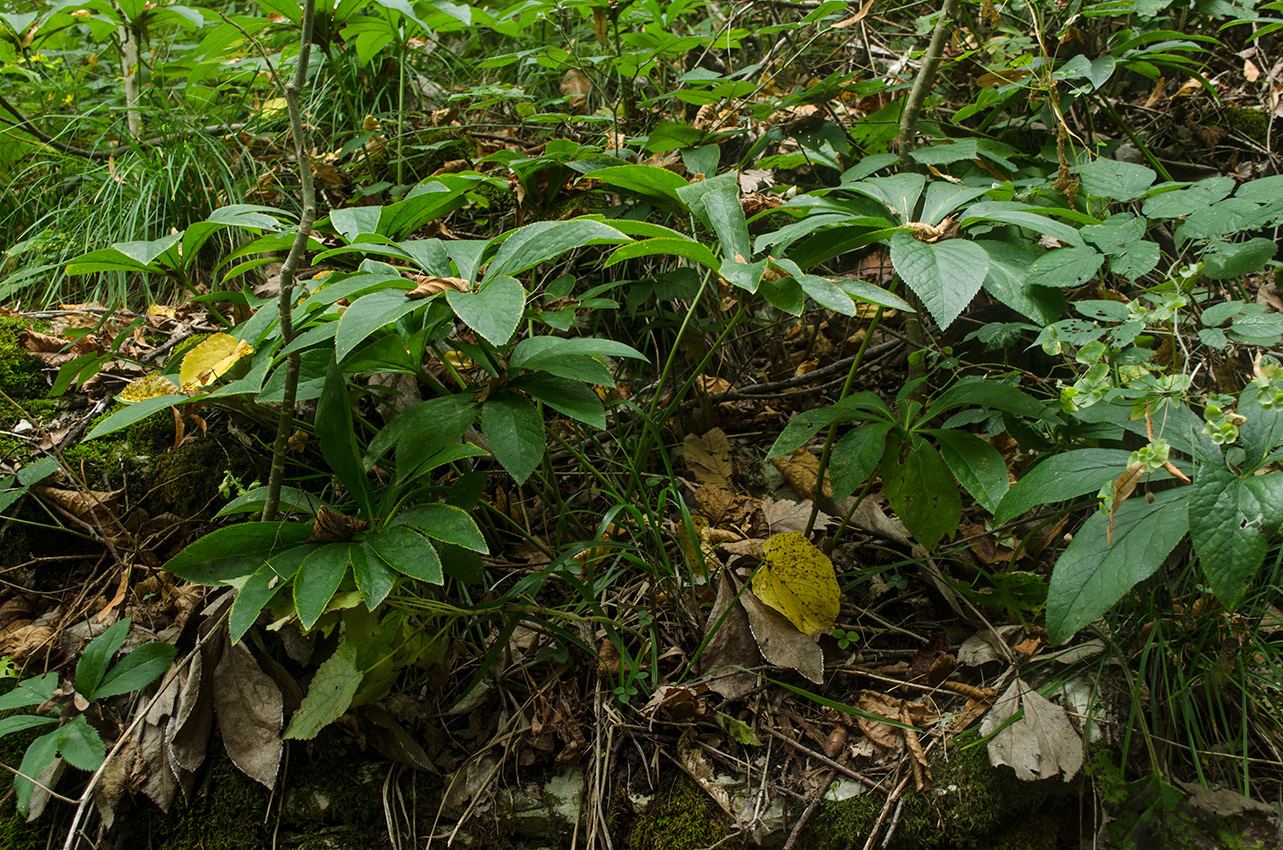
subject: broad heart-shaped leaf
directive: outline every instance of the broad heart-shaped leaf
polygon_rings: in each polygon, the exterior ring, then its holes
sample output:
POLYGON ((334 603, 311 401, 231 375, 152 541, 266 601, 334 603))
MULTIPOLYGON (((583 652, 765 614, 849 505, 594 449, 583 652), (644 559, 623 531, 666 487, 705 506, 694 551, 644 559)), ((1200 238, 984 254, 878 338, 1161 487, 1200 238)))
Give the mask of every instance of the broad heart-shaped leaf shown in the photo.
POLYGON ((490 263, 487 277, 516 275, 567 251, 591 245, 618 244, 632 241, 627 236, 615 228, 601 222, 590 219, 574 219, 567 221, 544 221, 525 226, 508 235, 490 263))
POLYGON ((317 670, 306 694, 283 735, 285 739, 311 740, 324 728, 347 711, 364 675, 355 664, 355 649, 348 640, 342 639, 335 651, 317 670))
POLYGON ((992 514, 1009 488, 1009 477, 1006 465, 1000 453, 986 441, 971 433, 949 429, 929 429, 921 432, 933 436, 939 444, 942 458, 958 480, 985 510, 992 514))
POLYGON ((159 411, 192 401, 188 396, 180 394, 170 394, 150 398, 131 404, 113 413, 97 424, 86 436, 85 440, 97 438, 129 426, 159 411))
POLYGON ((409 525, 395 525, 377 533, 367 535, 364 541, 381 560, 395 571, 424 582, 439 585, 443 583, 442 567, 438 554, 433 546, 424 536, 409 525))
POLYGON ((915 435, 907 440, 899 435, 891 434, 881 465, 883 485, 889 503, 911 534, 928 550, 935 549, 941 536, 953 536, 961 519, 961 499, 952 474, 934 447, 915 435))
POLYGON ((1084 190, 1094 196, 1121 201, 1128 201, 1136 199, 1146 192, 1156 179, 1156 173, 1148 167, 1133 163, 1101 158, 1084 164, 1079 168, 1084 190))
POLYGON ((922 301, 941 330, 946 329, 966 307, 982 286, 988 273, 989 257, 983 248, 964 240, 954 239, 933 243, 920 242, 904 231, 899 231, 891 238, 890 255, 895 270, 922 301))
POLYGON ((403 525, 411 527, 431 538, 485 554, 489 551, 480 530, 470 515, 460 508, 446 504, 435 503, 415 506, 399 514, 392 522, 392 526, 403 525))
POLYGON ((604 408, 600 399, 590 387, 581 382, 545 374, 528 374, 513 379, 508 386, 525 392, 538 401, 567 416, 601 430, 605 430, 607 425, 604 408))
POLYGON ((349 564, 349 549, 352 544, 345 542, 322 545, 308 555, 301 564, 294 578, 293 589, 294 601, 300 624, 304 630, 311 629, 323 613, 343 580, 349 564))
POLYGON ((353 421, 346 375, 332 358, 321 395, 318 401, 315 419, 315 427, 323 454, 330 466, 356 502, 361 516, 370 519, 374 514, 374 501, 373 492, 359 453, 353 421))
POLYGON ((1246 485, 1246 481, 1235 475, 1218 458, 1199 465, 1193 478, 1188 504, 1190 538, 1203 573, 1212 591, 1227 610, 1233 611, 1243 597, 1248 584, 1263 564, 1270 539, 1265 511, 1255 492, 1246 485))
POLYGON ((1133 587, 1154 573, 1187 532, 1189 487, 1179 487, 1157 494, 1152 504, 1140 498, 1129 499, 1113 515, 1112 546, 1107 539, 1109 519, 1098 510, 1085 522, 1058 560, 1053 570, 1047 596, 1046 621, 1049 639, 1054 644, 1063 643, 1085 626, 1104 614, 1133 587))
POLYGON ((176 654, 176 646, 163 642, 152 642, 139 646, 108 671, 100 684, 89 699, 101 699, 126 693, 141 689, 157 679, 168 669, 176 654))
POLYGON ((514 333, 524 311, 526 294, 520 283, 513 277, 488 275, 475 293, 465 293, 451 290, 446 292, 446 300, 460 320, 491 344, 497 346, 504 346, 514 333))
POLYGON ((1106 484, 1118 478, 1128 465, 1131 452, 1124 449, 1100 449, 1090 448, 1061 452, 1043 461, 1025 473, 1005 494, 994 513, 994 523, 999 525, 1010 521, 1036 505, 1065 501, 1090 493, 1096 493, 1106 484))
POLYGON ((396 582, 396 576, 392 569, 384 562, 367 542, 363 542, 358 546, 353 546, 349 552, 355 581, 358 588, 366 598, 367 609, 374 610, 388 595, 396 582))
POLYGON ((841 593, 831 561, 800 532, 787 532, 771 536, 764 544, 765 563, 755 574, 752 581, 753 594, 764 604, 780 612, 801 632, 811 637, 832 628, 839 613, 841 593))
POLYGON ((524 483, 538 466, 545 452, 545 437, 544 424, 537 408, 532 402, 512 392, 504 390, 490 396, 482 407, 481 426, 490 450, 518 484, 524 483))
POLYGON ((717 235, 725 258, 748 261, 752 256, 751 242, 741 204, 737 171, 728 171, 714 177, 674 189, 677 195, 693 214, 717 235))
POLYGON ((1025 283, 1036 286, 1066 289, 1080 286, 1091 280, 1100 269, 1104 261, 1104 255, 1089 247, 1065 247, 1052 250, 1037 258, 1030 267, 1025 283))
POLYGON ((839 501, 846 499, 877 469, 886 448, 886 436, 891 426, 890 422, 876 422, 850 430, 833 445, 829 463, 829 472, 834 500, 839 501))
POLYGON ((1204 254, 1204 274, 1209 278, 1219 280, 1232 279, 1262 269, 1268 261, 1274 257, 1277 247, 1273 240, 1257 236, 1244 242, 1234 243, 1218 242, 1212 250, 1204 254))
POLYGON ((96 637, 86 646, 77 664, 75 680, 76 691, 87 700, 92 700, 103 679, 112 658, 122 645, 127 635, 131 624, 130 620, 126 618, 118 621, 96 637))

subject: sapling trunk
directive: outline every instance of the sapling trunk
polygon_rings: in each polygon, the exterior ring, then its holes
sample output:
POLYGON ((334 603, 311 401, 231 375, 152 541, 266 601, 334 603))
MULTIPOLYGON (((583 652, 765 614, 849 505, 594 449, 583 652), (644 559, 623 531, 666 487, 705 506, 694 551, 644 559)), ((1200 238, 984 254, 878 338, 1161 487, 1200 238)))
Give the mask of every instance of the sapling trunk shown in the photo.
MULTIPOLYGON (((294 75, 283 87, 299 171, 302 209, 296 234, 280 274, 280 287, 277 304, 283 345, 288 346, 295 336, 292 324, 292 308, 299 267, 307 247, 316 212, 315 192, 302 117, 299 95, 306 81, 314 16, 315 0, 305 0, 301 25, 300 50, 294 75)), ((300 355, 293 353, 287 357, 284 393, 273 446, 271 467, 262 517, 264 521, 274 520, 278 512, 288 441, 293 429, 300 365, 300 355)))
POLYGON ((140 91, 138 80, 139 60, 138 40, 135 32, 130 25, 120 26, 118 33, 121 43, 121 55, 124 89, 126 104, 126 115, 129 134, 134 141, 141 140, 143 136, 142 116, 139 105, 140 91))

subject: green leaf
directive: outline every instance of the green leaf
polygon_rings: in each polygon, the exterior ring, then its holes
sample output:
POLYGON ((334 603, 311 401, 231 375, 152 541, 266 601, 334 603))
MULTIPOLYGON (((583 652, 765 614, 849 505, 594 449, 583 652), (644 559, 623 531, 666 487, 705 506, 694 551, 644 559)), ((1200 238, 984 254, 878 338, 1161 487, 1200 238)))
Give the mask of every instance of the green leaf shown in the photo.
POLYGON ((349 549, 352 544, 344 542, 323 545, 310 553, 304 560, 294 578, 293 596, 300 623, 304 630, 310 630, 323 613, 346 575, 349 559, 349 549))
POLYGON ((748 261, 752 257, 751 242, 741 204, 737 171, 728 171, 714 177, 677 188, 676 194, 695 216, 710 228, 717 235, 726 259, 748 261))
POLYGON ((5 711, 32 706, 39 705, 52 699, 54 692, 59 687, 59 675, 55 672, 50 672, 41 676, 28 678, 21 681, 9 692, 0 696, 0 711, 5 711))
POLYGON ((1085 245, 1083 238, 1077 229, 1040 213, 1037 207, 1017 202, 981 201, 966 209, 959 224, 964 228, 981 221, 993 221, 1017 225, 1038 234, 1050 236, 1070 245, 1079 246, 1085 245))
POLYGON ((890 411, 877 395, 868 391, 855 394, 832 406, 804 411, 789 421, 769 450, 767 459, 788 455, 808 442, 817 435, 819 431, 835 423, 857 419, 889 419, 890 411))
POLYGON ((1061 291, 1028 284, 1029 268, 1040 253, 1028 241, 1018 240, 1013 242, 986 239, 973 242, 985 250, 991 260, 983 288, 1001 303, 1021 313, 1038 324, 1045 325, 1054 322, 1067 309, 1067 303, 1061 291))
POLYGON ((916 312, 910 304, 898 296, 880 287, 854 278, 843 277, 836 280, 836 285, 854 299, 864 302, 909 313, 916 312))
POLYGON ((518 484, 524 483, 538 466, 545 452, 545 439, 544 424, 535 405, 521 396, 505 390, 492 395, 481 408, 481 426, 491 452, 518 484))
POLYGON ((282 522, 246 522, 217 530, 195 541, 165 564, 165 569, 187 580, 206 585, 220 584, 229 580, 249 575, 259 568, 271 553, 303 543, 311 532, 307 525, 282 522))
POLYGON ((1093 196, 1121 201, 1133 200, 1144 194, 1155 181, 1156 175, 1152 169, 1138 164, 1109 159, 1100 158, 1083 164, 1079 170, 1084 190, 1093 196))
POLYGON ((13 781, 18 811, 26 815, 35 789, 34 783, 24 777, 36 779, 61 755, 70 765, 86 771, 94 771, 102 764, 106 749, 97 731, 87 723, 83 715, 77 715, 72 721, 34 740, 28 747, 19 768, 20 776, 15 776, 13 781))
POLYGON ((168 669, 176 654, 176 646, 162 642, 151 642, 137 647, 111 669, 91 696, 85 695, 90 699, 102 699, 138 690, 150 684, 158 678, 168 669))
POLYGON ((865 425, 851 430, 834 443, 829 462, 829 473, 834 499, 840 502, 855 492, 877 469, 887 445, 886 436, 891 426, 890 422, 879 422, 865 425))
POLYGON ((72 276, 105 271, 120 271, 144 273, 164 273, 164 266, 155 262, 181 241, 182 233, 175 233, 153 241, 137 241, 116 243, 108 248, 94 251, 71 260, 67 266, 67 274, 72 276))
POLYGON ((129 426, 159 411, 192 401, 188 396, 180 394, 170 394, 143 400, 126 406, 110 415, 98 423, 86 436, 86 440, 97 438, 129 426))
POLYGON ((961 501, 953 476, 935 448, 916 436, 907 441, 893 434, 888 442, 881 466, 883 485, 889 503, 911 534, 928 550, 935 549, 941 536, 953 536, 961 519, 961 501))
POLYGON ((623 357, 648 361, 646 356, 631 346, 613 340, 589 337, 564 338, 549 336, 537 336, 522 340, 514 347, 510 360, 510 367, 547 371, 548 364, 564 356, 578 356, 623 357))
POLYGON ((443 582, 442 571, 438 554, 430 542, 408 525, 393 525, 379 533, 367 535, 365 541, 380 560, 395 571, 419 580, 439 585, 443 582))
POLYGON ((392 521, 392 525, 406 525, 412 527, 428 537, 485 554, 489 551, 480 529, 466 511, 452 505, 434 503, 416 506, 402 512, 392 521))
POLYGON ((475 293, 464 293, 451 290, 446 293, 447 302, 461 321, 491 344, 497 346, 504 346, 514 333, 524 311, 526 294, 521 285, 514 277, 488 275, 486 280, 475 293))
POLYGON ((700 264, 711 271, 717 271, 720 265, 720 261, 715 253, 708 247, 694 240, 683 237, 655 237, 626 244, 619 247, 610 256, 604 264, 608 267, 629 259, 658 255, 681 257, 700 264))
POLYGON ((874 199, 884 204, 901 223, 907 223, 914 220, 916 206, 925 185, 925 176, 914 173, 901 173, 885 177, 873 178, 849 184, 844 183, 842 187, 874 199))
POLYGON ((1190 489, 1188 505, 1190 538, 1203 573, 1212 591, 1227 610, 1233 611, 1241 600, 1249 583, 1263 565, 1269 542, 1264 507, 1250 488, 1218 459, 1199 464, 1190 489))
POLYGON ((1008 490, 1009 478, 1006 465, 1000 453, 984 440, 968 432, 945 429, 932 429, 922 432, 932 435, 938 441, 943 459, 958 480, 985 510, 992 514, 1008 490))
POLYGON ((315 419, 315 428, 325 459, 356 502, 360 515, 364 518, 374 517, 374 496, 365 468, 361 460, 354 426, 346 376, 333 358, 330 363, 323 390, 318 401, 315 419))
POLYGON ((1157 494, 1152 504, 1141 498, 1128 499, 1114 514, 1112 546, 1107 539, 1108 518, 1097 510, 1081 527, 1054 566, 1047 597, 1046 622, 1049 640, 1053 644, 1063 643, 1085 626, 1104 614, 1137 584, 1153 574, 1188 531, 1188 488, 1182 487, 1157 494))
POLYGON ((1054 249, 1037 258, 1030 267, 1026 281, 1027 285, 1064 289, 1078 287, 1090 281, 1097 273, 1103 264, 1105 258, 1092 247, 1067 247, 1054 249))
POLYGON ((233 643, 238 642, 255 622, 261 612, 283 589, 296 572, 304 559, 317 548, 315 544, 306 544, 285 550, 264 563, 237 589, 228 621, 229 634, 233 643))
POLYGON ((814 275, 798 275, 795 279, 807 296, 824 308, 848 316, 854 316, 856 312, 855 304, 845 290, 836 284, 824 278, 814 275))
POLYGON ((600 430, 606 430, 607 424, 604 408, 600 399, 592 389, 581 382, 548 375, 531 374, 521 376, 511 381, 508 386, 525 392, 537 400, 563 414, 600 430))
POLYGON ((1030 469, 1008 491, 994 511, 994 523, 1000 525, 1006 523, 1038 505, 1065 501, 1090 493, 1095 493, 1108 483, 1115 480, 1128 467, 1130 452, 1123 449, 1102 449, 1091 448, 1066 451, 1052 456, 1030 469))
POLYGON ((1234 243, 1215 243, 1210 250, 1203 255, 1204 265, 1204 274, 1211 279, 1220 280, 1233 279, 1249 273, 1261 270, 1275 255, 1277 247, 1273 240, 1261 237, 1256 237, 1244 242, 1234 243))
POLYGON ((356 650, 348 640, 343 639, 333 654, 317 669, 306 694, 283 735, 284 739, 311 740, 323 729, 347 711, 364 675, 355 665, 356 650))
POLYGON ((1235 187, 1235 181, 1228 177, 1213 177, 1198 182, 1186 188, 1152 195, 1145 200, 1142 208, 1144 215, 1150 218, 1164 218, 1171 219, 1188 215, 1199 209, 1206 207, 1229 196, 1235 187))
POLYGON ((335 334, 335 356, 340 363, 362 343, 374 333, 410 313, 427 305, 426 301, 407 298, 404 292, 410 288, 410 281, 404 281, 404 288, 399 285, 393 289, 383 289, 360 297, 344 311, 335 334))
POLYGON ((537 222, 515 230, 507 237, 491 261, 486 278, 516 275, 568 251, 592 245, 625 243, 631 241, 624 233, 604 223, 590 219, 575 219, 567 221, 549 221, 537 222))
POLYGON ((676 204, 681 204, 676 190, 688 185, 688 181, 672 171, 654 166, 629 164, 608 167, 592 171, 586 176, 592 180, 641 194, 659 197, 676 204))
POLYGON ((929 409, 929 415, 932 419, 949 410, 961 407, 973 406, 1010 413, 1022 417, 1040 419, 1046 415, 1045 405, 1023 391, 1011 385, 997 381, 964 379, 955 383, 933 400, 929 409))
POLYGON ((355 581, 358 588, 366 597, 366 607, 372 611, 384 601, 395 584, 396 578, 394 573, 369 544, 367 540, 349 550, 355 581))
POLYGON ((108 666, 112 658, 122 645, 130 629, 131 621, 126 618, 118 621, 91 641, 84 649, 76 666, 75 689, 85 699, 92 700, 104 677, 108 666))
POLYGON ((15 715, 0 719, 0 737, 40 726, 58 722, 58 718, 54 717, 31 715, 15 715))
POLYGON ((933 243, 920 242, 904 231, 899 231, 891 238, 890 253, 893 266, 906 283, 923 302, 941 330, 946 329, 966 307, 982 286, 988 273, 989 257, 985 250, 970 242, 956 239, 933 243))

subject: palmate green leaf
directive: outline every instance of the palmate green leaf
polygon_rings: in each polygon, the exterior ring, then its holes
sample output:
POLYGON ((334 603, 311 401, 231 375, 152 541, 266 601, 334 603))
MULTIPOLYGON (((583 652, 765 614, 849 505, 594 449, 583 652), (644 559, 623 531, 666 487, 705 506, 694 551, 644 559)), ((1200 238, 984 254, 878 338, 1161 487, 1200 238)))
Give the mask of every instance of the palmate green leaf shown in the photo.
POLYGON ((356 650, 348 640, 342 639, 335 651, 316 671, 308 690, 283 735, 284 739, 311 740, 325 727, 345 713, 350 706, 364 675, 355 664, 356 650))
POLYGON ((518 484, 524 483, 538 466, 545 452, 545 433, 543 421, 534 403, 512 392, 503 390, 490 396, 482 407, 480 423, 488 445, 495 457, 518 484))
POLYGON ((434 503, 415 506, 399 514, 392 522, 392 526, 403 525, 409 526, 434 539, 481 553, 488 553, 488 547, 476 523, 466 511, 452 505, 434 503))
POLYGON ((491 344, 497 346, 504 346, 514 333, 524 311, 526 295, 525 290, 514 277, 488 275, 476 292, 470 293, 447 291, 446 301, 461 321, 491 344))
POLYGON ((1043 461, 1025 473, 1005 494, 994 513, 994 524, 1004 524, 1038 505, 1067 501, 1086 494, 1098 492, 1103 486, 1116 479, 1127 467, 1131 453, 1124 449, 1102 449, 1090 448, 1061 452, 1043 461))
POLYGON ((981 288, 988 273, 989 258, 984 249, 970 242, 955 239, 934 243, 920 242, 904 231, 899 231, 891 238, 890 255, 895 270, 921 300, 941 330, 947 329, 981 288))
POLYGON ((949 429, 928 429, 921 432, 933 436, 938 442, 943 459, 960 483, 985 510, 992 514, 1008 490, 1009 478, 1007 467, 1000 453, 986 441, 971 433, 949 429))
POLYGON ((886 436, 891 426, 890 422, 877 422, 852 429, 834 443, 829 464, 829 473, 834 499, 839 502, 847 498, 877 470, 887 446, 886 436))
MULTIPOLYGON (((1204 574, 1212 591, 1227 610, 1234 610, 1243 597, 1249 583, 1263 564, 1270 540, 1268 525, 1278 523, 1278 513, 1267 519, 1268 506, 1261 502, 1257 494, 1263 491, 1248 486, 1247 481, 1233 474, 1219 458, 1199 465, 1190 488, 1188 505, 1190 538, 1204 574)), ((1273 473, 1270 477, 1283 478, 1283 473, 1273 473)))
POLYGON ((952 474, 936 449, 916 435, 908 440, 892 433, 881 464, 883 487, 889 503, 908 530, 925 549, 934 550, 942 536, 953 536, 961 519, 961 499, 952 474))
POLYGON ((1057 561, 1053 570, 1047 597, 1046 621, 1049 640, 1053 644, 1063 643, 1084 627, 1108 611, 1133 587, 1155 573, 1188 530, 1188 487, 1180 487, 1157 494, 1152 504, 1141 498, 1128 499, 1114 514, 1112 546, 1107 538, 1109 519, 1098 510, 1086 521, 1057 561))
POLYGON ((359 453, 354 425, 346 375, 332 358, 325 380, 325 384, 317 405, 315 428, 326 461, 355 500, 360 514, 364 519, 374 516, 374 498, 372 489, 359 453))
POLYGON ((1059 290, 1030 285, 1028 281, 1029 268, 1041 252, 1023 240, 1009 242, 995 239, 975 240, 986 252, 991 260, 983 288, 1001 303, 1019 312, 1038 324, 1050 324, 1062 315, 1068 306, 1064 296, 1059 290))
POLYGON ((348 567, 350 542, 324 544, 312 551, 303 561, 294 577, 293 586, 293 597, 300 624, 304 630, 311 629, 324 612, 345 577, 348 567))

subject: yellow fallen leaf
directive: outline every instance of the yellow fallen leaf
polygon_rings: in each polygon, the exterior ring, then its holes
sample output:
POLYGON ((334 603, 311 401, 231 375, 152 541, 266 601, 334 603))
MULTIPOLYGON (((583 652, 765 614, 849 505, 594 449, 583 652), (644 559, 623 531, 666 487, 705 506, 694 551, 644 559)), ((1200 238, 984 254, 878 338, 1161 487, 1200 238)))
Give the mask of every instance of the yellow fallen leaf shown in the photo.
POLYGON ((767 562, 755 574, 752 583, 753 594, 763 603, 781 613, 802 632, 812 637, 833 627, 839 614, 841 593, 831 561, 799 531, 773 535, 763 546, 767 562))
POLYGON ((180 370, 180 384, 183 391, 189 393, 210 385, 225 373, 241 358, 253 352, 253 347, 244 341, 220 332, 208 338, 187 352, 183 359, 180 370))
POLYGON ((128 384, 117 396, 118 400, 125 403, 131 403, 165 395, 179 393, 179 388, 171 381, 160 374, 151 374, 135 380, 128 384))

